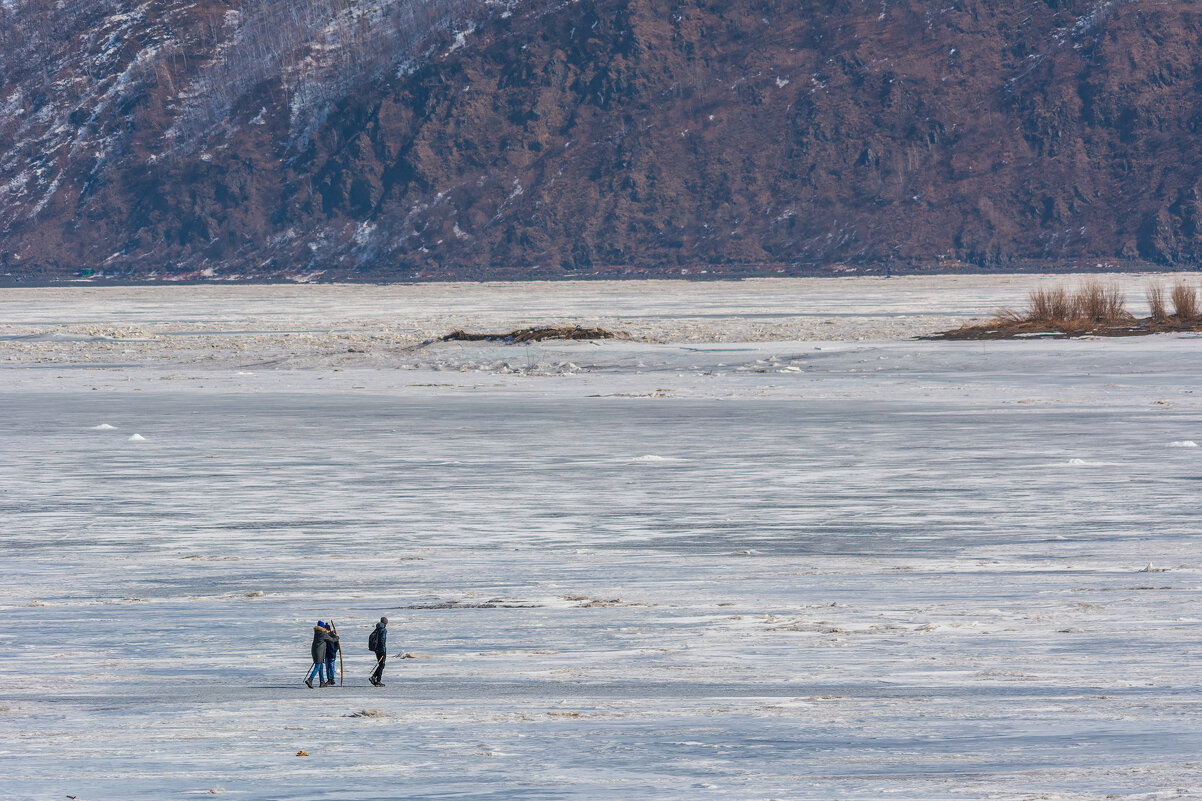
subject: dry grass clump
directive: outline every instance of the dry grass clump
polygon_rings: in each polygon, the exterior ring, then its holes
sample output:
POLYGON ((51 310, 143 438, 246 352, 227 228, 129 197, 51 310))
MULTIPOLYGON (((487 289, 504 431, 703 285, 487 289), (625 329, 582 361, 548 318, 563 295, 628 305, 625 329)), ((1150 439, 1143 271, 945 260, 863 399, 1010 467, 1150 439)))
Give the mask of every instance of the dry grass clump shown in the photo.
POLYGON ((1196 319, 1200 316, 1198 293, 1194 287, 1183 282, 1178 282, 1171 291, 1171 297, 1177 318, 1183 321, 1196 319))
POLYGON ((1029 293, 1028 308, 1024 313, 1004 309, 997 314, 997 322, 1003 324, 1023 323, 1054 327, 1069 330, 1098 325, 1115 325, 1131 323, 1134 318, 1126 311, 1124 295, 1118 286, 1097 281, 1088 281, 1072 292, 1062 285, 1034 289, 1029 293))
POLYGON ((1111 325, 1129 323, 1135 319, 1125 310, 1125 297, 1119 286, 1112 283, 1108 284, 1098 281, 1089 281, 1080 288, 1074 298, 1078 318, 1094 323, 1111 325))
POLYGON ((985 325, 969 325, 931 337, 939 339, 991 339, 1033 336, 1128 336, 1167 332, 1202 331, 1202 294, 1196 286, 1179 280, 1168 292, 1161 283, 1151 283, 1145 291, 1150 313, 1147 318, 1137 319, 1125 309, 1125 295, 1117 284, 1088 279, 1073 291, 1062 285, 1038 288, 1029 292, 1027 309, 1022 310, 1002 309, 985 325), (1171 301, 1175 313, 1169 315, 1167 301, 1171 301))
POLYGON ((1059 285, 1049 288, 1037 288, 1029 293, 1029 307, 1024 321, 1036 323, 1052 324, 1071 320, 1075 318, 1075 305, 1073 297, 1064 286, 1059 285))
POLYGON ((1150 317, 1157 322, 1164 321, 1167 317, 1167 311, 1165 303, 1165 293, 1163 285, 1155 283, 1149 286, 1146 291, 1146 297, 1150 311, 1150 317))

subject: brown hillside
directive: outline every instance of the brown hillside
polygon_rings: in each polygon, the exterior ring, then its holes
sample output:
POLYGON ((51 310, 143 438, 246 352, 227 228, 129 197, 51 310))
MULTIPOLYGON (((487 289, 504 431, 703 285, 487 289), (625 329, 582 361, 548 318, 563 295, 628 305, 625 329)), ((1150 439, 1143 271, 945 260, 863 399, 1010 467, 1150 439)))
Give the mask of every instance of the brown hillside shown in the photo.
MULTIPOLYGON (((515 277, 604 274, 793 273, 854 269, 1042 268, 1195 264, 1202 258, 1202 14, 1192 2, 835 2, 596 0, 548 6, 452 6, 399 37, 382 26, 409 24, 398 16, 340 28, 340 49, 319 48, 306 30, 257 50, 225 15, 241 4, 206 0, 197 5, 165 3, 101 60, 103 16, 74 20, 59 61, 0 72, 0 102, 21 108, 0 130, 9 143, 0 170, 1 272, 33 278, 63 277, 85 267, 123 276, 206 274, 266 278, 314 273, 322 278, 515 277), (114 74, 126 76, 105 106, 72 104, 114 74), (237 35, 248 60, 241 68, 221 61, 237 35), (55 124, 83 133, 48 153, 55 124)), ((28 2, 7 20, 6 42, 30 42, 28 2)), ((348 21, 366 3, 342 0, 348 21)))

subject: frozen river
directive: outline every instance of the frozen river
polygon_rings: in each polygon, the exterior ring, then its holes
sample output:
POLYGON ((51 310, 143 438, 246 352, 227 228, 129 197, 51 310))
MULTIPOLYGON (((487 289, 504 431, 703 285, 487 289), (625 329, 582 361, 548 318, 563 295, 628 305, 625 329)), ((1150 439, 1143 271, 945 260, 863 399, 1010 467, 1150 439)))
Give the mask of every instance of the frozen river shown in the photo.
MULTIPOLYGON (((220 793, 236 799, 1001 799, 1202 798, 1200 471, 1202 351, 1195 336, 1064 342, 937 343, 909 340, 616 341, 528 346, 438 344, 332 360, 327 349, 265 360, 236 346, 247 320, 229 317, 217 360, 151 348, 97 361, 74 325, 111 325, 111 307, 32 292, 1 308, 16 334, 0 379, 0 537, 6 580, 0 588, 0 798, 167 799, 220 793), (334 618, 346 644, 344 687, 304 688, 313 621, 334 618), (382 614, 391 619, 385 689, 368 686, 367 631, 382 614)), ((334 298, 319 313, 358 320, 334 298)), ((645 317, 670 335, 673 322, 656 315, 663 299, 645 317)), ((191 309, 208 331, 215 311, 191 309)))

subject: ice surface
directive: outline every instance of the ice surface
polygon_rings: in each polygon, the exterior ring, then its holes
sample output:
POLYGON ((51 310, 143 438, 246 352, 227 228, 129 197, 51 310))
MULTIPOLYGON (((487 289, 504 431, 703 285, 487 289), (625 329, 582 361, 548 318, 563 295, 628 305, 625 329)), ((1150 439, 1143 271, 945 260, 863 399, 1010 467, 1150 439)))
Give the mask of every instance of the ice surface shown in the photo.
MULTIPOLYGON (((969 276, 785 279, 728 282, 609 281, 501 284, 427 284, 388 286, 272 286, 108 287, 91 285, 56 289, 8 289, 0 293, 0 342, 11 361, 53 363, 87 360, 118 365, 155 358, 174 364, 241 358, 243 367, 381 366, 405 361, 401 350, 459 328, 482 332, 505 332, 528 326, 577 325, 608 328, 647 342, 702 344, 708 349, 749 341, 817 341, 848 342, 906 337, 956 327, 967 320, 983 321, 1003 307, 1022 308, 1032 287, 1061 284, 1075 286, 1084 276, 969 276)), ((1145 314, 1144 290, 1151 281, 1176 281, 1175 276, 1111 275, 1101 279, 1121 286, 1132 312, 1145 314)), ((506 358, 512 366, 528 369, 531 361, 519 350, 506 358)), ((1186 273, 1179 280, 1194 282, 1197 274, 1186 273)))
MULTIPOLYGON (((203 795, 216 788, 237 799, 471 798, 476 799, 1066 799, 1202 797, 1202 711, 1196 451, 1164 445, 1198 439, 1202 412, 1192 377, 1202 373, 1196 336, 966 344, 899 340, 621 341, 538 344, 444 343, 363 359, 329 355, 327 336, 299 342, 284 362, 264 365, 231 314, 213 359, 199 358, 192 344, 125 354, 127 363, 88 357, 109 343, 3 342, 0 391, 0 540, 7 580, 0 585, 0 773, 4 799, 160 799, 203 795), (345 642, 345 686, 312 691, 303 686, 313 621, 333 618, 345 642), (368 686, 367 632, 382 614, 391 619, 385 689, 368 686), (134 449, 120 431, 152 434, 134 449), (99 418, 120 430, 110 437, 92 430, 99 418)), ((115 309, 94 292, 20 295, 25 318, 111 321, 115 309)), ((686 299, 663 292, 626 306, 669 334, 686 299)), ((309 298, 321 320, 357 314, 338 289, 309 298)), ((204 299, 160 309, 148 300, 144 313, 221 317, 204 299)), ((466 308, 488 307, 487 286, 457 300, 466 308)), ((533 307, 554 300, 528 288, 533 307)))

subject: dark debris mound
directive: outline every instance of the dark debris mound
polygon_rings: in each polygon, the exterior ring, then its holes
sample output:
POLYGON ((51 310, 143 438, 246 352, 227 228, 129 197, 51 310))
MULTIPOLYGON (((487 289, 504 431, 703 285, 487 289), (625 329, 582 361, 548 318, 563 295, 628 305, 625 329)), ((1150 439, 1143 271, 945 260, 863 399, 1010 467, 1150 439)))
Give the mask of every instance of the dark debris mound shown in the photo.
POLYGON ((1028 321, 994 321, 981 325, 963 326, 958 329, 942 332, 919 338, 930 340, 984 340, 1038 338, 1115 337, 1139 336, 1161 333, 1202 332, 1202 320, 1182 320, 1172 317, 1165 319, 1146 318, 1135 320, 1128 324, 1093 324, 1080 322, 1063 324, 1039 323, 1028 321))
POLYGON ((534 342, 548 340, 583 340, 616 338, 619 334, 600 328, 586 328, 578 326, 559 326, 557 327, 533 327, 515 330, 505 334, 489 333, 471 333, 458 329, 440 338, 440 341, 482 341, 512 343, 534 342))

